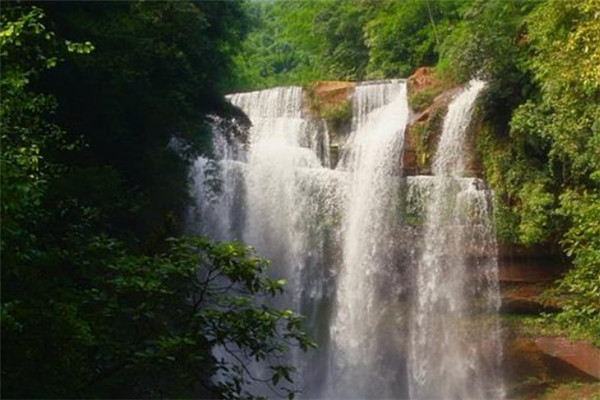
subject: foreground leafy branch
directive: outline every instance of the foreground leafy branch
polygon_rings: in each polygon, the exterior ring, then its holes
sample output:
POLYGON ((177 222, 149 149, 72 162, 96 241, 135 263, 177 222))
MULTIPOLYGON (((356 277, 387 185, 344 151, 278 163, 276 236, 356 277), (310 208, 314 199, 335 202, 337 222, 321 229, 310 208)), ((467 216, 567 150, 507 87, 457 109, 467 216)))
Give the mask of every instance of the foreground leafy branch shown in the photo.
POLYGON ((314 346, 301 329, 302 318, 288 310, 280 310, 260 303, 283 292, 285 281, 272 279, 267 276, 268 262, 256 256, 253 249, 234 243, 214 243, 203 237, 185 237, 171 240, 169 251, 153 257, 133 256, 126 254, 113 240, 101 239, 93 243, 91 251, 103 253, 109 251, 113 259, 101 274, 94 274, 94 285, 87 293, 83 308, 96 326, 91 327, 94 332, 100 332, 111 325, 121 327, 125 343, 118 344, 112 341, 115 331, 97 337, 96 359, 105 357, 98 372, 91 376, 87 386, 100 385, 117 373, 129 374, 133 369, 142 374, 152 371, 168 370, 178 381, 192 388, 200 383, 209 391, 218 393, 222 398, 255 398, 246 386, 263 384, 279 394, 293 395, 294 391, 281 382, 292 383, 292 367, 284 363, 291 345, 306 350, 314 346), (247 365, 258 361, 262 362, 273 372, 266 378, 253 376, 247 365))

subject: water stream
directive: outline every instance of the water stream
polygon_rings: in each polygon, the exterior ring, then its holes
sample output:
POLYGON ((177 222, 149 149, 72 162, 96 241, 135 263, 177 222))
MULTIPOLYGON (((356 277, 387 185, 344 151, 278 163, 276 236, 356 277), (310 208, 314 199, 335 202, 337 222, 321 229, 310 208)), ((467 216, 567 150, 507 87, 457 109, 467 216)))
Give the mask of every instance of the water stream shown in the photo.
POLYGON ((485 85, 482 81, 473 81, 456 96, 449 106, 433 162, 429 199, 426 203, 423 243, 423 248, 416 272, 415 298, 412 307, 409 354, 410 398, 422 400, 435 399, 501 399, 503 395, 498 375, 500 342, 497 316, 500 300, 498 287, 496 246, 490 219, 488 197, 485 191, 479 190, 477 180, 464 180, 466 164, 466 134, 475 100, 485 85), (467 255, 474 256, 474 261, 468 262, 467 255))
POLYGON ((488 193, 482 181, 464 177, 464 142, 473 104, 483 84, 475 81, 451 102, 434 163, 434 177, 402 177, 404 135, 409 116, 405 80, 358 83, 353 94, 353 117, 351 133, 344 139, 339 163, 333 169, 329 152, 329 133, 324 122, 310 117, 303 108, 303 93, 300 87, 285 87, 228 96, 229 101, 243 110, 252 122, 248 146, 240 145, 215 128, 212 155, 196 159, 192 176, 196 206, 190 213, 190 231, 222 240, 237 240, 256 247, 260 254, 272 262, 275 274, 289 281, 286 295, 277 305, 291 308, 307 316, 306 328, 320 347, 307 355, 295 351, 290 360, 300 369, 296 381, 303 398, 354 399, 501 399, 502 393, 498 365, 501 356, 495 313, 499 304, 494 237, 489 215, 488 193))
POLYGON ((365 84, 357 86, 354 94, 353 127, 338 169, 348 173, 347 195, 343 210, 341 235, 342 265, 337 278, 336 300, 331 330, 332 349, 330 359, 327 393, 328 398, 365 398, 393 396, 395 373, 385 368, 383 364, 385 349, 377 333, 385 321, 385 301, 394 295, 393 291, 384 293, 382 284, 394 274, 389 271, 394 262, 394 228, 400 221, 393 205, 398 195, 398 186, 393 183, 401 177, 401 156, 403 148, 405 127, 408 121, 408 110, 405 81, 392 81, 383 83, 365 84))

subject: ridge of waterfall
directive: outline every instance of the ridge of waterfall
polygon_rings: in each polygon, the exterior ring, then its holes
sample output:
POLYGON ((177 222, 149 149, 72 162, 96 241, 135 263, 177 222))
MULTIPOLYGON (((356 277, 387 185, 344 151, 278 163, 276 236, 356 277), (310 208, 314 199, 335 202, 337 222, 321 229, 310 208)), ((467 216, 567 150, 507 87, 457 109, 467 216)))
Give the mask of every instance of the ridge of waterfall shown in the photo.
POLYGON ((477 179, 464 179, 466 135, 475 101, 486 83, 474 79, 450 103, 433 163, 433 176, 429 181, 429 195, 425 208, 425 221, 422 252, 417 265, 414 296, 410 326, 410 341, 408 362, 410 399, 417 400, 502 399, 504 395, 499 372, 501 357, 501 347, 497 314, 500 303, 496 244, 490 216, 489 191, 479 189, 484 184, 477 179))

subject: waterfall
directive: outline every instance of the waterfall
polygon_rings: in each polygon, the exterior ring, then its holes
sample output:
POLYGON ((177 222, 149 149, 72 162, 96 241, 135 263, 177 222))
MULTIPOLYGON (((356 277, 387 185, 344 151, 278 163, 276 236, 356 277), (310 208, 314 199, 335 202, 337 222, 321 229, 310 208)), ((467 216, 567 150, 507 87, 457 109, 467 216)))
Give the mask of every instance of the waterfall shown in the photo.
POLYGON ((408 117, 405 82, 399 81, 358 85, 355 90, 353 107, 354 111, 353 129, 338 169, 348 171, 350 180, 342 224, 343 268, 339 273, 336 297, 335 314, 331 328, 332 346, 328 398, 347 398, 390 397, 393 377, 382 365, 381 347, 377 331, 384 313, 383 300, 378 297, 382 281, 387 280, 387 270, 393 259, 393 224, 399 221, 393 206, 397 191, 393 182, 400 177, 401 167, 400 161, 404 140, 404 132, 408 117))
POLYGON ((335 212, 339 187, 336 183, 335 173, 326 167, 329 161, 328 148, 324 150, 322 145, 327 143, 325 126, 302 116, 302 89, 298 87, 285 87, 230 96, 230 101, 242 109, 249 117, 252 122, 244 183, 245 187, 244 226, 241 236, 244 242, 255 246, 261 254, 272 262, 278 274, 288 278, 288 291, 292 292, 287 305, 299 310, 305 296, 319 297, 325 281, 313 282, 314 286, 304 284, 308 278, 314 280, 313 273, 322 278, 323 251, 321 247, 326 240, 326 227, 322 222, 335 212))
POLYGON ((441 135, 433 163, 433 176, 425 212, 424 247, 416 270, 415 296, 410 327, 409 365, 410 398, 416 400, 451 399, 501 399, 503 395, 498 372, 501 348, 497 315, 500 302, 498 287, 496 247, 490 219, 487 192, 478 189, 476 180, 464 179, 466 134, 475 100, 486 84, 475 80, 452 100, 445 118, 441 135), (469 252, 475 261, 466 259, 469 252))
MULTIPOLYGON (((409 114, 405 80, 392 80, 360 83, 354 88, 352 129, 343 142, 339 164, 332 170, 329 155, 329 134, 325 122, 311 117, 303 109, 303 90, 296 86, 229 95, 228 100, 243 111, 252 122, 247 145, 230 139, 215 116, 212 155, 197 158, 192 172, 193 194, 197 202, 189 217, 190 232, 205 234, 217 240, 237 240, 253 247, 273 264, 273 275, 288 280, 285 296, 277 301, 277 306, 289 308, 306 316, 305 328, 320 347, 307 355, 293 350, 288 361, 299 369, 294 382, 304 398, 353 399, 411 398, 415 400, 501 398, 501 384, 497 371, 500 346, 495 312, 499 304, 494 238, 489 213, 488 193, 482 180, 462 177, 465 168, 464 139, 474 100, 484 85, 477 81, 453 100, 447 115, 435 160, 433 177, 402 177, 404 136, 409 114), (461 328, 482 333, 483 338, 464 336, 461 328)), ((260 365, 252 365, 253 372, 260 376, 260 365)), ((256 394, 271 394, 257 389, 256 394)))
POLYGON ((324 266, 325 248, 335 235, 332 222, 338 217, 343 187, 339 175, 329 168, 329 139, 325 123, 304 117, 302 109, 302 89, 298 87, 280 87, 272 89, 228 96, 229 101, 243 110, 252 122, 247 149, 226 141, 218 130, 214 132, 213 144, 216 162, 200 156, 192 173, 195 196, 198 200, 196 208, 197 217, 191 223, 202 228, 194 231, 222 240, 239 240, 256 248, 262 256, 270 260, 274 268, 274 274, 288 279, 288 298, 279 305, 305 311, 312 306, 310 299, 320 299, 328 288, 328 271, 324 266))
MULTIPOLYGON (((221 240, 238 240, 255 247, 260 255, 271 262, 273 275, 287 280, 286 296, 278 300, 277 306, 292 309, 307 316, 306 327, 321 345, 327 340, 328 308, 335 286, 333 282, 335 270, 340 217, 345 187, 344 175, 329 168, 329 136, 324 122, 305 117, 302 107, 302 89, 298 87, 281 87, 272 89, 228 96, 230 102, 244 111, 252 123, 246 148, 224 140, 224 136, 217 128, 213 133, 214 161, 204 157, 198 158, 192 172, 194 196, 197 200, 195 215, 190 218, 191 230, 221 240)), ((322 368, 315 368, 314 364, 325 363, 318 355, 304 355, 294 351, 289 361, 302 371, 295 378, 297 388, 307 389, 309 381, 313 387, 322 368)), ((260 366, 254 366, 254 374, 261 375, 260 366)), ((262 393, 257 389, 257 394, 272 395, 271 391, 262 393)))

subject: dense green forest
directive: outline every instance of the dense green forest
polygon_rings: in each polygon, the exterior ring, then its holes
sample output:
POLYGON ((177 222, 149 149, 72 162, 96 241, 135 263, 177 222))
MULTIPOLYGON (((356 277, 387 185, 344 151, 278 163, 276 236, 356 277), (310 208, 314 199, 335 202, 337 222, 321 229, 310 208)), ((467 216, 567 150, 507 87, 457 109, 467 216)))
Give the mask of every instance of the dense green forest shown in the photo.
MULTIPOLYGON (((284 353, 289 346, 313 347, 297 314, 255 303, 256 296, 276 296, 284 290, 285 282, 269 278, 269 263, 250 249, 235 243, 214 243, 204 238, 184 236, 184 215, 189 200, 188 172, 195 155, 211 152, 208 114, 244 119, 224 98, 224 93, 292 84, 305 85, 318 80, 361 80, 410 76, 420 66, 432 67, 443 88, 458 85, 477 75, 488 81, 489 89, 480 107, 481 127, 477 140, 487 181, 493 189, 496 225, 500 241, 528 246, 558 244, 572 268, 555 286, 552 295, 565 297, 563 310, 545 318, 600 346, 600 45, 600 0, 562 1, 436 1, 249 1, 22 2, 3 3, 0 18, 1 107, 2 398, 240 398, 250 396, 245 387, 253 378, 242 362, 219 360, 210 351, 217 346, 235 346, 258 360, 284 353), (217 383, 210 378, 218 374, 225 378, 217 383)), ((269 383, 276 394, 294 396, 287 386, 293 366, 274 363, 269 383)))
MULTIPOLYGON (((303 348, 312 345, 300 330, 300 318, 289 311, 256 306, 251 299, 256 295, 273 296, 281 292, 284 282, 267 278, 268 263, 251 250, 234 243, 213 244, 202 238, 181 238, 184 209, 188 199, 187 171, 193 155, 206 150, 209 134, 205 119, 208 113, 232 114, 221 93, 232 74, 231 59, 246 28, 242 5, 232 2, 180 2, 151 2, 3 4, 0 36, 2 48, 2 398, 75 398, 234 397, 242 395, 249 376, 243 364, 218 360, 209 351, 215 346, 239 346, 258 360, 285 351, 286 342, 295 342, 303 348), (182 143, 189 157, 181 157, 168 146, 174 136, 182 143), (225 378, 217 385, 209 379, 218 373, 225 378)), ((289 377, 289 366, 273 364, 273 382, 289 377)))

